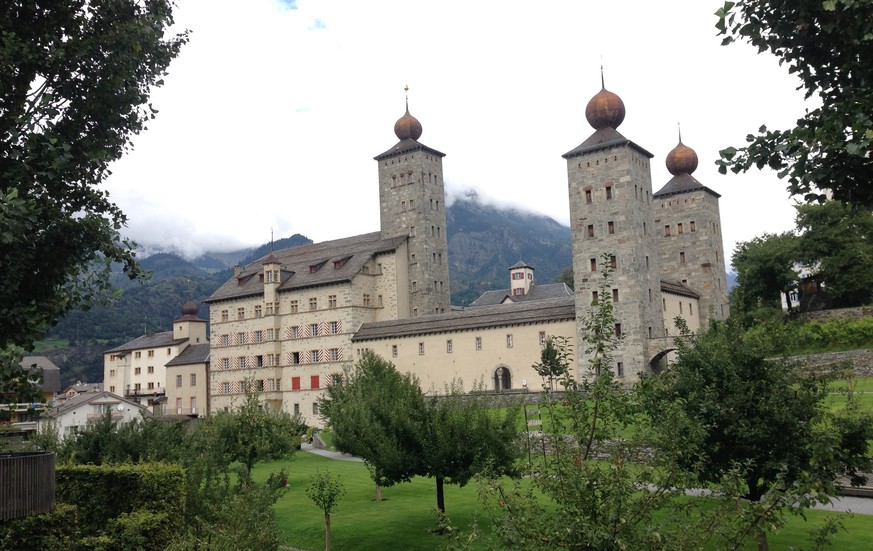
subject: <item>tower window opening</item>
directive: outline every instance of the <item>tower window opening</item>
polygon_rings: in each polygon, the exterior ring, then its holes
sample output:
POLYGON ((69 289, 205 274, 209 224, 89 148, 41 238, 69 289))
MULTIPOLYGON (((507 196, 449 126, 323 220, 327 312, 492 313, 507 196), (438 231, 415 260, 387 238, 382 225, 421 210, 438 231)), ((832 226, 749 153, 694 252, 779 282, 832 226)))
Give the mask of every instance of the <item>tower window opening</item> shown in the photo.
POLYGON ((594 236, 594 226, 592 225, 588 225, 587 228, 587 235, 589 238, 593 238, 594 236))
POLYGON ((605 191, 606 189, 606 198, 607 200, 611 200, 613 198, 612 187, 613 186, 606 186, 605 191))

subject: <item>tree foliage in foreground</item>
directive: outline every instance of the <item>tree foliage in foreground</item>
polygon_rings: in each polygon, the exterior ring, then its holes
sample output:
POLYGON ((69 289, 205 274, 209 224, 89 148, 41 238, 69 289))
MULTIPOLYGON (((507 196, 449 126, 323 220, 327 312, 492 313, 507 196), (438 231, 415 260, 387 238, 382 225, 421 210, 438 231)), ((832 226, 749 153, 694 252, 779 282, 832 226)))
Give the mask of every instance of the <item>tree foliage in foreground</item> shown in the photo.
POLYGON ((460 381, 446 388, 444 395, 425 397, 415 376, 398 372, 394 365, 372 352, 367 352, 356 365, 354 373, 340 383, 331 386, 319 401, 321 415, 334 433, 334 445, 340 451, 356 455, 365 461, 378 488, 409 480, 414 476, 427 476, 435 478, 438 510, 445 510, 443 487, 445 482, 465 486, 475 474, 488 470, 500 473, 508 471, 515 457, 515 415, 498 415, 492 409, 494 404, 483 394, 464 394, 460 381))
POLYGON ((760 52, 769 51, 797 77, 807 99, 815 96, 821 100, 822 106, 806 111, 794 127, 786 130, 770 130, 762 125, 757 134, 749 134, 746 147, 724 149, 718 162, 720 172, 725 173, 728 168, 737 173, 755 167, 768 167, 777 171, 780 178, 787 178, 791 195, 803 195, 808 202, 824 200, 823 192, 830 189, 834 198, 869 208, 873 207, 873 154, 873 7, 873 0, 741 0, 727 3, 717 11, 719 33, 725 36, 723 45, 739 40, 748 42, 760 52))
MULTIPOLYGON (((126 217, 98 186, 107 178, 109 164, 130 148, 131 136, 140 132, 155 112, 147 102, 152 87, 159 86, 168 66, 188 37, 184 34, 165 38, 165 29, 173 22, 170 0, 106 0, 92 3, 85 0, 48 0, 37 2, 5 2, 0 9, 0 169, 0 260, 4 273, 4 284, 0 289, 0 349, 29 348, 59 317, 77 306, 95 303, 108 289, 109 262, 120 262, 133 277, 138 271, 131 245, 118 235, 126 217)), ((20 372, 16 361, 0 354, 0 383, 20 372)))
POLYGON ((867 442, 873 438, 873 418, 855 411, 834 415, 824 406, 828 377, 786 360, 768 358, 770 352, 757 340, 749 336, 735 319, 714 323, 708 330, 695 337, 684 328, 682 339, 677 339, 679 359, 664 375, 643 382, 646 411, 654 420, 678 406, 688 418, 699 420, 704 430, 693 440, 692 453, 676 456, 680 466, 696 477, 696 485, 702 487, 723 481, 726 476, 739 475, 739 493, 747 502, 740 510, 741 517, 748 519, 747 532, 758 535, 760 549, 766 549, 766 531, 784 525, 786 512, 798 513, 816 503, 826 503, 838 490, 838 477, 846 477, 853 484, 862 483, 873 464, 867 454, 867 442))
POLYGON ((781 309, 781 297, 788 299, 788 292, 798 289, 799 277, 797 270, 798 255, 797 238, 791 231, 780 234, 765 234, 746 242, 741 242, 737 244, 731 259, 731 263, 737 274, 739 304, 733 304, 732 309, 741 309, 749 312, 760 307, 767 307, 781 309))

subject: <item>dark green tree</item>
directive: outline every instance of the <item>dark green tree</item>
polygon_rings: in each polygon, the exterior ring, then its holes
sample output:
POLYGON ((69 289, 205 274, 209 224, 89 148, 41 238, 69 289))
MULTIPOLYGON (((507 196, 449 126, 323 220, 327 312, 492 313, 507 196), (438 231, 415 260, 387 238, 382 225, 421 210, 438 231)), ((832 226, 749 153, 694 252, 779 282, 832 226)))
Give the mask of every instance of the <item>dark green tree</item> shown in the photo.
POLYGON ((796 221, 800 237, 798 241, 798 257, 812 274, 816 274, 823 283, 827 294, 833 305, 838 307, 863 305, 869 303, 873 292, 873 215, 868 208, 860 208, 838 201, 829 201, 820 205, 798 205, 796 221))
MULTIPOLYGON (((167 68, 187 39, 186 34, 165 37, 166 28, 173 22, 171 0, 49 0, 37 2, 5 2, 0 9, 0 179, 0 264, 4 268, 5 282, 0 291, 0 350, 30 349, 51 323, 75 307, 94 303, 108 290, 109 263, 119 262, 132 277, 138 270, 131 245, 118 234, 126 217, 99 186, 107 178, 109 164, 130 148, 131 137, 142 130, 156 111, 147 103, 151 89, 161 84, 167 68)), ((7 354, 0 354, 0 385, 17 378, 19 364, 7 354)))
POLYGON ((376 501, 381 501, 381 488, 408 481, 414 476, 423 473, 422 459, 423 453, 421 436, 426 420, 425 400, 417 378, 410 374, 399 374, 394 365, 368 350, 356 364, 354 372, 338 383, 330 385, 319 401, 319 413, 333 432, 335 449, 363 458, 376 485, 376 501))
POLYGON ((445 514, 444 483, 450 483, 463 487, 477 474, 486 474, 499 476, 511 473, 516 458, 519 454, 516 408, 500 411, 490 397, 479 388, 468 394, 464 393, 462 382, 456 381, 446 388, 444 395, 429 397, 427 422, 423 437, 423 452, 424 474, 435 479, 438 511, 445 514))
POLYGON ((554 283, 563 283, 572 289, 574 288, 574 277, 572 265, 564 269, 556 279, 554 283))
POLYGON ((824 200, 824 191, 831 190, 833 198, 873 208, 873 154, 873 60, 873 3, 869 0, 743 0, 736 2, 726 2, 717 12, 719 33, 725 36, 723 45, 738 40, 747 41, 761 52, 767 51, 778 57, 781 64, 787 65, 789 73, 796 74, 807 99, 815 97, 821 101, 821 105, 808 110, 792 129, 771 131, 762 125, 757 134, 749 134, 746 147, 723 149, 718 165, 723 174, 729 169, 737 173, 756 167, 769 167, 777 171, 780 178, 787 178, 791 195, 802 195, 808 202, 824 200))
POLYGON ((310 478, 310 482, 306 489, 306 494, 323 513, 325 521, 325 551, 330 551, 331 547, 331 515, 334 509, 345 492, 339 476, 333 476, 327 471, 323 472, 318 472, 310 478))
POLYGON ((680 407, 688 418, 698 420, 705 428, 689 448, 695 452, 677 456, 680 466, 697 477, 697 486, 721 482, 725 477, 738 472, 741 478, 740 494, 748 501, 748 507, 738 513, 748 519, 747 531, 758 534, 760 549, 766 549, 766 530, 773 526, 781 526, 786 511, 799 511, 815 502, 825 502, 836 492, 837 476, 846 476, 855 484, 860 483, 873 464, 867 454, 867 443, 873 436, 873 418, 856 412, 834 417, 824 405, 827 394, 827 378, 786 360, 768 357, 768 351, 757 339, 749 337, 734 318, 714 324, 706 331, 694 336, 683 327, 683 338, 676 340, 679 358, 666 373, 647 381, 646 409, 650 418, 657 419, 672 408, 680 407))
POLYGON ((791 231, 780 234, 766 234, 737 244, 731 259, 732 266, 737 272, 737 288, 733 291, 741 297, 738 306, 748 313, 758 308, 765 307, 781 309, 781 297, 785 297, 789 305, 788 293, 798 288, 799 282, 799 275, 797 271, 800 255, 797 238, 791 231))

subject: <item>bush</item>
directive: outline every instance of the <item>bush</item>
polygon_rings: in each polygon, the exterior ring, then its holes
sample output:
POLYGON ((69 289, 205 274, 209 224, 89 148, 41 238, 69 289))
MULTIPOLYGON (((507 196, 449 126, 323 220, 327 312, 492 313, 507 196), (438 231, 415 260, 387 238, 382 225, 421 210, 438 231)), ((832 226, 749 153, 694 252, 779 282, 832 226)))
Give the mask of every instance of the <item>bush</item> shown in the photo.
POLYGON ((75 534, 75 528, 77 524, 77 511, 75 506, 63 504, 58 504, 52 512, 10 520, 0 523, 0 549, 69 549, 75 534))

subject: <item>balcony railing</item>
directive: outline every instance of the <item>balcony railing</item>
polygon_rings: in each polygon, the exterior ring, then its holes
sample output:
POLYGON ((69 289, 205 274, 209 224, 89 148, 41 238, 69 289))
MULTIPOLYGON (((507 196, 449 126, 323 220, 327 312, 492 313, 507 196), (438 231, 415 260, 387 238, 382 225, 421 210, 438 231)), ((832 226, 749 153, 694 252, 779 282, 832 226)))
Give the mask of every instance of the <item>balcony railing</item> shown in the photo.
POLYGON ((125 397, 142 397, 157 396, 161 396, 165 395, 165 387, 158 387, 151 389, 132 389, 128 388, 125 392, 125 397))

